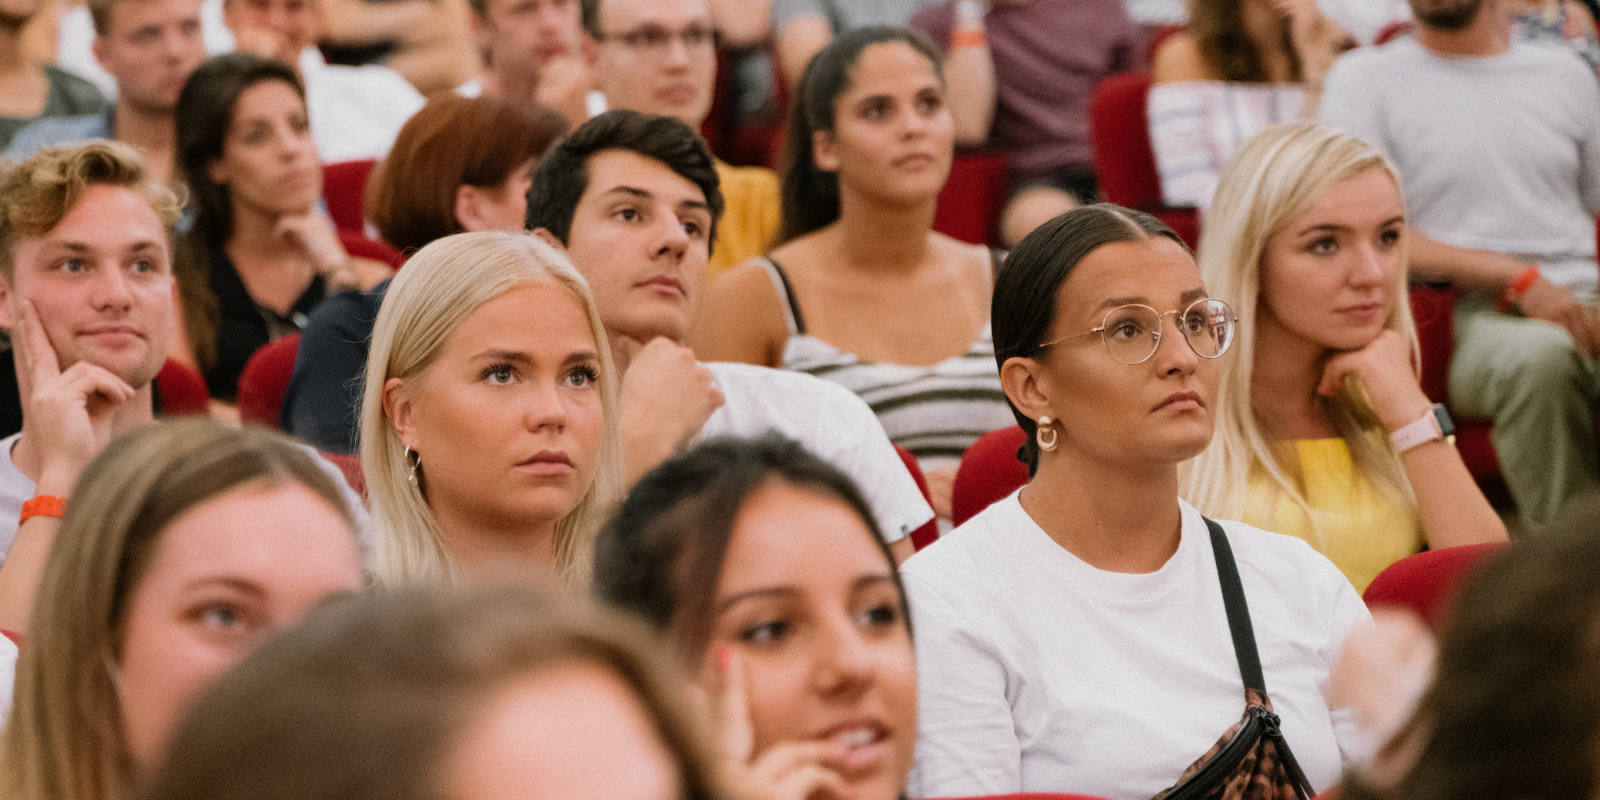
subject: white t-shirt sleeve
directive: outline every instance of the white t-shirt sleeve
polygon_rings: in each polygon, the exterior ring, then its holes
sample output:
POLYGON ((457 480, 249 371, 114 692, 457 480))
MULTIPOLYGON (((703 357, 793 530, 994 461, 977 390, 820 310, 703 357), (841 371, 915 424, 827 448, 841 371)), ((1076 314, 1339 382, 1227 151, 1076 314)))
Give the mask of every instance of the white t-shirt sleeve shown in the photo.
POLYGON ((4 727, 12 707, 17 663, 20 655, 19 650, 15 643, 5 636, 0 636, 0 728, 4 727))
POLYGON ((911 532, 933 519, 934 514, 873 412, 858 396, 834 384, 823 382, 826 386, 816 419, 816 435, 804 443, 818 447, 816 454, 843 471, 851 477, 871 507, 885 541, 894 542, 907 537, 911 532))
POLYGON ((949 797, 1015 793, 1022 790, 1021 753, 1008 697, 1006 668, 994 644, 984 639, 985 626, 973 624, 964 613, 920 575, 903 575, 910 606, 918 660, 919 727, 914 764, 906 789, 909 797, 949 797))
MULTIPOLYGON (((1360 597, 1348 582, 1341 581, 1335 591, 1329 619, 1330 634, 1321 654, 1330 678, 1347 636, 1357 627, 1372 625, 1370 612, 1360 597)), ((1365 731, 1354 707, 1336 707, 1329 703, 1330 724, 1339 749, 1341 762, 1347 766, 1357 762, 1370 750, 1365 731)), ((1321 689, 1327 698, 1330 687, 1325 682, 1321 689)))
POLYGON ((1355 136, 1386 153, 1391 152, 1383 138, 1379 102, 1369 95, 1378 89, 1372 82, 1365 80, 1361 60, 1369 54, 1359 51, 1352 51, 1337 60, 1326 76, 1318 110, 1320 120, 1355 136))

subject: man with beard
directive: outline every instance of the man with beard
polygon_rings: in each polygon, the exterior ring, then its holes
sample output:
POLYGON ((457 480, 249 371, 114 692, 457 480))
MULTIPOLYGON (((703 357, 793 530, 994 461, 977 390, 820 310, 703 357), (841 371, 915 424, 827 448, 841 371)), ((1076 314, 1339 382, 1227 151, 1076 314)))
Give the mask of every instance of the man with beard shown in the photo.
POLYGON ((1346 54, 1327 75, 1320 116, 1384 150, 1399 168, 1408 200, 1410 265, 1420 276, 1448 280, 1458 289, 1449 388, 1453 410, 1463 416, 1492 416, 1494 444, 1508 485, 1525 521, 1536 524, 1550 520, 1568 499, 1600 485, 1593 416, 1600 403, 1600 383, 1594 359, 1600 348, 1600 324, 1593 313, 1600 273, 1597 269, 1595 217, 1600 211, 1600 86, 1583 62, 1561 46, 1512 40, 1507 0, 1409 0, 1417 22, 1416 36, 1346 54))
POLYGON ((51 66, 41 66, 33 62, 23 40, 24 27, 41 9, 43 0, 0 0, 0 147, 6 146, 17 131, 37 118, 93 113, 105 107, 105 98, 89 82, 51 66))

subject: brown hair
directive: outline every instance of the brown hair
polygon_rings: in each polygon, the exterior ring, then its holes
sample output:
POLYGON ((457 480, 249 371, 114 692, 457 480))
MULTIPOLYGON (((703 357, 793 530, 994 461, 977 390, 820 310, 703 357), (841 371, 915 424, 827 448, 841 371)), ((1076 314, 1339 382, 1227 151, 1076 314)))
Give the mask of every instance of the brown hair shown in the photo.
MULTIPOLYGON (((1186 30, 1194 39, 1201 56, 1225 81, 1246 82, 1265 82, 1269 80, 1259 43, 1252 39, 1245 27, 1241 10, 1242 0, 1194 0, 1186 30)), ((1302 81, 1301 63, 1285 26, 1274 48, 1284 52, 1289 60, 1291 82, 1302 81)))
POLYGON ((108 185, 132 189, 147 200, 167 231, 170 247, 174 229, 182 206, 173 191, 151 180, 137 151, 127 144, 105 140, 93 140, 75 146, 44 149, 18 164, 12 165, 0 158, 0 275, 8 281, 14 277, 15 244, 19 238, 42 236, 61 222, 91 185, 108 185))
POLYGON ((456 587, 414 587, 364 598, 314 614, 300 627, 267 643, 203 694, 178 732, 145 800, 247 800, 423 800, 442 796, 439 776, 455 742, 496 691, 514 679, 573 663, 599 665, 623 681, 645 711, 676 764, 686 799, 707 800, 716 794, 700 735, 682 700, 681 679, 639 623, 611 612, 521 585, 456 587))
POLYGON ((434 240, 463 230, 455 215, 456 191, 461 184, 486 189, 502 185, 518 165, 541 156, 566 130, 566 121, 554 112, 541 107, 529 110, 495 98, 467 98, 446 94, 431 100, 403 125, 389 153, 365 189, 365 212, 385 241, 402 251, 413 251, 434 240))
POLYGON ((117 660, 126 601, 140 581, 164 528, 184 512, 247 483, 301 484, 340 512, 354 534, 354 520, 336 484, 307 451, 267 429, 232 428, 202 417, 152 423, 114 441, 94 459, 79 479, 42 575, 16 677, 15 702, 0 751, 0 781, 11 800, 103 800, 128 796, 132 777, 123 740, 113 669, 117 660))

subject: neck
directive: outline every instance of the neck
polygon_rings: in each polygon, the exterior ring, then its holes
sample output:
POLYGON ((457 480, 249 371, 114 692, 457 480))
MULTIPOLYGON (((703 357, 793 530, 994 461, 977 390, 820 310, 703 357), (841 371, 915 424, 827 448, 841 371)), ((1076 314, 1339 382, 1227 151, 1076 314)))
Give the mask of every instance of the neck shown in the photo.
MULTIPOLYGON (((110 421, 109 435, 101 446, 130 430, 150 423, 153 419, 153 393, 151 384, 147 383, 136 391, 132 398, 109 411, 110 421)), ((36 483, 40 478, 46 455, 41 443, 44 437, 37 431, 37 422, 24 416, 21 435, 10 455, 15 465, 22 474, 36 483)))
POLYGON ((133 146, 142 153, 155 176, 164 183, 171 178, 175 143, 175 123, 172 109, 153 110, 122 100, 115 105, 113 119, 116 138, 133 146))
POLYGON ((894 206, 871 202, 857 196, 841 195, 841 217, 829 228, 837 232, 840 245, 848 256, 839 262, 877 272, 910 272, 919 269, 929 255, 932 228, 936 206, 936 198, 920 205, 894 206))
POLYGON ((490 66, 485 68, 481 76, 483 95, 505 101, 523 107, 531 107, 537 103, 537 94, 539 83, 536 75, 530 79, 526 76, 511 74, 490 66))
POLYGON ((273 233, 278 217, 234 202, 231 207, 232 231, 227 243, 227 249, 237 263, 242 255, 246 261, 272 259, 282 254, 284 249, 273 233))
POLYGON ((1176 551, 1182 526, 1178 502, 1178 477, 1176 464, 1109 464, 1066 449, 1070 446, 1062 435, 1061 449, 1054 453, 1041 453, 1037 474, 1021 492, 1021 505, 1055 542, 1081 560, 1101 570, 1129 573, 1154 572, 1167 562, 1176 551))
POLYGON ((555 546, 555 521, 497 520, 467 510, 461 512, 436 506, 432 509, 453 563, 463 574, 471 576, 513 575, 523 577, 547 577, 557 570, 555 546))
POLYGON ((38 68, 26 57, 21 26, 14 27, 10 24, 0 23, 0 74, 18 72, 28 72, 38 68))
POLYGON ((1252 410, 1272 438, 1308 438, 1326 427, 1326 414, 1317 390, 1324 366, 1331 353, 1327 349, 1284 330, 1267 313, 1260 313, 1256 327, 1256 346, 1251 378, 1252 410))
POLYGON ((1511 39, 1509 15, 1500 4, 1491 0, 1485 0, 1473 22, 1460 30, 1447 30, 1419 23, 1414 35, 1418 43, 1426 49, 1437 54, 1449 56, 1480 57, 1499 55, 1509 50, 1511 39))

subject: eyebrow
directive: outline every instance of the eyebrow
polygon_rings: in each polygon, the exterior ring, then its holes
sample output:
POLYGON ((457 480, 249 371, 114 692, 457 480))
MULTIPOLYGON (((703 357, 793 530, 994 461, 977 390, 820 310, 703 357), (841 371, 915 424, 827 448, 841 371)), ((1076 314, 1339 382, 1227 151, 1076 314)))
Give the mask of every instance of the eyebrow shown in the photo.
MULTIPOLYGON (((734 594, 725 598, 713 608, 713 615, 719 615, 734 606, 748 600, 771 597, 787 597, 802 594, 796 586, 773 586, 754 589, 734 594)), ((853 593, 865 588, 885 583, 893 583, 893 577, 887 573, 874 573, 857 577, 851 584, 851 592, 853 593)))
MULTIPOLYGON (((607 190, 604 195, 622 194, 647 201, 655 201, 655 194, 640 188, 624 185, 619 185, 607 190)), ((680 210, 686 207, 709 212, 710 208, 709 203, 703 200, 685 199, 678 204, 680 210)))
MULTIPOLYGON (((1320 231, 1339 232, 1353 230, 1353 226, 1329 223, 1324 223, 1310 226, 1298 232, 1297 237, 1320 231)), ((1385 228, 1395 224, 1405 224, 1405 215, 1397 215, 1380 223, 1378 227, 1385 228)))
MULTIPOLYGON (((1128 297, 1114 297, 1103 300, 1094 310, 1105 310, 1125 305, 1143 305, 1150 306, 1151 303, 1148 298, 1141 296, 1130 296, 1128 297)), ((1196 300, 1204 298, 1208 294, 1204 288, 1196 288, 1184 292, 1179 298, 1180 304, 1189 304, 1196 300)))
POLYGON ((192 591, 213 586, 224 587, 257 597, 264 596, 265 592, 255 583, 242 578, 226 576, 213 576, 197 579, 184 586, 185 591, 192 591))
MULTIPOLYGON (((86 242, 67 240, 47 240, 44 246, 49 249, 63 250, 77 254, 86 254, 95 252, 98 248, 86 242)), ((151 251, 160 252, 164 250, 164 243, 153 240, 139 240, 125 247, 125 252, 140 253, 151 251)))
MULTIPOLYGON (((536 359, 525 351, 498 348, 488 348, 473 356, 473 360, 482 359, 513 362, 521 364, 532 364, 536 359)), ((563 360, 563 364, 581 363, 598 359, 598 354, 592 350, 579 350, 570 354, 563 360)))

